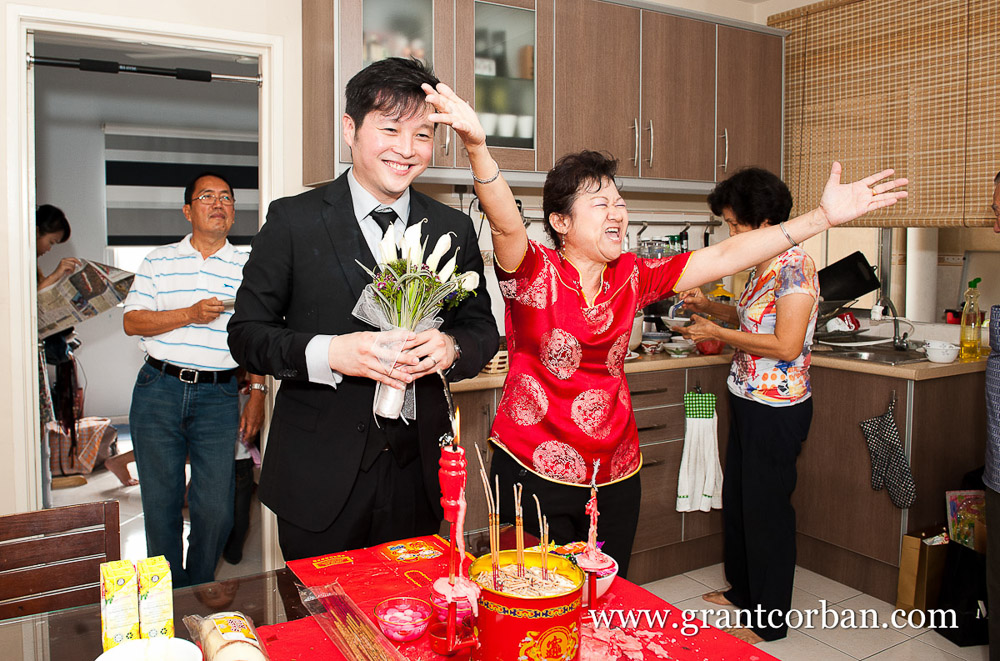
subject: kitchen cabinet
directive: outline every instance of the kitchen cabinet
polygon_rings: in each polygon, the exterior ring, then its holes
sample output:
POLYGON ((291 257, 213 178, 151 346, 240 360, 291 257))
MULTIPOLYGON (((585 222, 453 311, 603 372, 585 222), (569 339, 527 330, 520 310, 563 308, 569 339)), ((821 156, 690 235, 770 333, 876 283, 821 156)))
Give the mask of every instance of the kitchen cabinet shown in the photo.
MULTIPOLYGON (((797 513, 797 564, 890 603, 895 601, 902 534, 945 523, 944 491, 961 488, 963 474, 982 464, 985 448, 984 372, 980 371, 922 380, 912 380, 890 374, 868 374, 820 366, 821 356, 815 352, 811 372, 814 412, 809 434, 797 462, 798 480, 792 501, 797 513), (905 511, 893 506, 887 491, 871 489, 871 459, 859 422, 884 413, 892 397, 896 398, 894 417, 916 486, 917 501, 905 511)), ((843 363, 848 361, 827 358, 826 363, 843 363)))
POLYGON ((640 10, 591 0, 560 0, 556 7, 554 95, 555 99, 555 157, 585 149, 608 151, 619 160, 619 176, 639 176, 639 78, 640 44, 636 36, 640 31, 640 10))
MULTIPOLYGON (((489 2, 458 0, 456 7, 456 92, 475 107, 487 134, 487 142, 498 165, 505 170, 546 171, 552 166, 552 76, 553 0, 493 0, 489 2)), ((456 165, 463 168, 470 167, 464 149, 456 148, 456 165)))
POLYGON ((753 164, 781 172, 782 37, 694 19, 589 0, 567 0, 556 5, 555 100, 556 156, 583 149, 606 150, 619 159, 619 176, 712 182, 723 179, 739 167, 753 164))
POLYGON ((723 180, 740 168, 753 165, 767 169, 781 176, 782 118, 782 41, 781 37, 720 25, 718 29, 717 127, 718 131, 718 167, 717 180, 723 180))

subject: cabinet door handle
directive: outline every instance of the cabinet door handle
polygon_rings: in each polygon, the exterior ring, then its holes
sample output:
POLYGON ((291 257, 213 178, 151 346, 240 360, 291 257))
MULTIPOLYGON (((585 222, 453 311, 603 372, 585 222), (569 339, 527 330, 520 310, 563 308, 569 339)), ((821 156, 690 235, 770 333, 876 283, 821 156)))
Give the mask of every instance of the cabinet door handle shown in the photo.
POLYGON ((728 169, 729 149, 728 129, 726 127, 723 134, 718 136, 724 140, 724 163, 720 167, 726 173, 728 169))
POLYGON ((664 460, 660 460, 646 461, 643 462, 643 468, 650 468, 664 463, 664 460))
POLYGON ((639 161, 639 134, 638 119, 634 118, 632 127, 634 135, 634 152, 632 162, 634 167, 638 167, 639 161))
POLYGON ((649 167, 653 166, 654 140, 654 133, 652 120, 649 120, 649 127, 645 130, 648 130, 650 134, 650 142, 648 163, 649 167))
POLYGON ((443 145, 443 150, 445 156, 449 155, 450 151, 451 133, 450 126, 445 128, 446 139, 443 145))

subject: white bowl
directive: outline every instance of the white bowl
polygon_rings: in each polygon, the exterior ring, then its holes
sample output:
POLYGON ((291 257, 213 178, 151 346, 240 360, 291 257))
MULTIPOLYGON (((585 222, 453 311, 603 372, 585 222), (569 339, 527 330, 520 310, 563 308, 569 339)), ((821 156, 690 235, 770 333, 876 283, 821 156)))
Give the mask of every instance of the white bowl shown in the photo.
POLYGON ((932 346, 929 342, 924 348, 927 357, 931 362, 940 363, 948 363, 952 362, 958 357, 959 351, 959 347, 952 344, 945 344, 941 346, 936 343, 932 346))
POLYGON ((96 661, 142 661, 146 660, 165 661, 201 661, 203 657, 200 649, 194 644, 186 640, 178 638, 153 638, 127 641, 112 648, 100 655, 96 661))
POLYGON ((642 326, 644 317, 640 314, 634 318, 628 345, 629 351, 635 351, 639 346, 643 339, 642 326))
POLYGON ((661 343, 661 350, 665 352, 672 357, 684 357, 694 352, 695 348, 693 343, 689 344, 684 342, 672 342, 661 343))
MULTIPOLYGON (((598 600, 605 594, 617 575, 619 567, 618 562, 610 556, 606 556, 614 563, 613 568, 599 572, 605 574, 596 579, 596 597, 598 600)), ((585 579, 582 598, 583 606, 589 606, 589 587, 587 583, 591 578, 591 574, 585 571, 585 579)))

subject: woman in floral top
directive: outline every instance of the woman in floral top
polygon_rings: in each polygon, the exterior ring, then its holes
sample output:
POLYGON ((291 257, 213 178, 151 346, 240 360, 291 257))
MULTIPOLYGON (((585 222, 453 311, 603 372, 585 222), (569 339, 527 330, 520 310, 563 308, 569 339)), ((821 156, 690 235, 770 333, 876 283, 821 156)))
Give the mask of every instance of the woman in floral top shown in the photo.
MULTIPOLYGON (((616 160, 588 150, 564 156, 548 174, 543 191, 543 214, 556 250, 529 240, 513 195, 486 146, 486 136, 473 109, 444 84, 424 88, 437 111, 429 120, 450 125, 464 144, 469 157, 478 198, 491 226, 496 270, 506 305, 506 332, 511 365, 490 437, 500 451, 494 453, 490 472, 500 479, 501 515, 512 522, 513 484, 521 482, 525 504, 537 493, 549 523, 551 539, 563 543, 586 539, 590 520, 585 510, 592 480, 599 486, 599 538, 605 541, 603 551, 619 561, 621 575, 626 575, 637 523, 641 489, 638 476, 642 461, 624 366, 629 334, 636 311, 653 301, 749 267, 788 248, 784 229, 763 230, 674 258, 645 260, 621 250, 629 215, 615 182, 616 160)), ((787 233, 800 240, 906 196, 898 189, 906 180, 878 182, 892 174, 891 169, 852 184, 839 184, 840 164, 835 165, 820 208, 788 222, 787 233)), ((536 518, 525 516, 526 529, 537 535, 536 518)))
MULTIPOLYGON (((796 482, 796 460, 811 423, 812 406, 809 376, 810 348, 818 311, 819 284, 814 262, 801 247, 795 245, 754 265, 736 307, 710 301, 697 289, 682 293, 686 307, 738 325, 740 330, 724 328, 696 314, 682 334, 697 341, 714 337, 736 348, 728 381, 731 421, 723 486, 724 546, 725 570, 731 589, 704 595, 709 602, 754 610, 761 606, 764 617, 736 634, 750 642, 782 638, 788 633, 785 616, 791 604, 795 562, 795 515, 790 498, 796 482), (771 626, 766 616, 773 612, 776 626, 771 626)), ((764 231, 787 220, 793 202, 787 186, 774 174, 758 168, 741 170, 715 187, 708 199, 712 212, 725 218, 731 237, 764 231)))

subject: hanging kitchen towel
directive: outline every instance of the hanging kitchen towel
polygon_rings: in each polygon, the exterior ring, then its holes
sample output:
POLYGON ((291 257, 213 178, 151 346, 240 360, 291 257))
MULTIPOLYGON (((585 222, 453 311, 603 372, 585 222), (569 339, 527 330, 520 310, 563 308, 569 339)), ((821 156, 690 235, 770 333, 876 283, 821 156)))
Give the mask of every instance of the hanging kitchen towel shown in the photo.
POLYGON ((895 393, 893 393, 887 412, 881 415, 862 421, 860 425, 868 447, 872 466, 871 485, 874 491, 887 487, 892 501, 898 508, 908 508, 916 501, 915 485, 894 418, 895 393))
POLYGON ((717 423, 714 393, 689 392, 684 395, 686 422, 686 433, 678 479, 677 512, 700 511, 722 508, 722 470, 718 452, 717 423))

